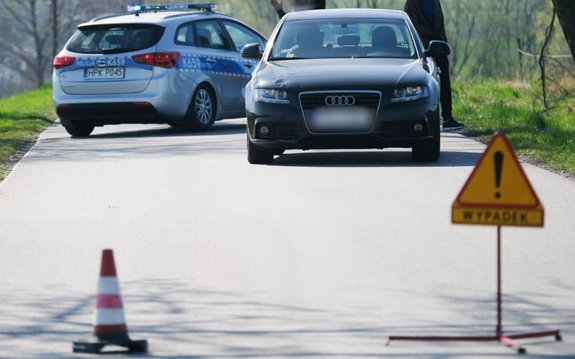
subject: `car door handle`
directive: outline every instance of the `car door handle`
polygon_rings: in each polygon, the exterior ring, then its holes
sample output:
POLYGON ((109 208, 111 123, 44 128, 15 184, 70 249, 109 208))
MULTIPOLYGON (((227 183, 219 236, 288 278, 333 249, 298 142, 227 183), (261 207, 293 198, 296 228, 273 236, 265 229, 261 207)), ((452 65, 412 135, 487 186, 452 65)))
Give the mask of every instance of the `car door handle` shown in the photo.
POLYGON ((253 64, 249 62, 245 62, 244 65, 248 68, 252 68, 254 65, 253 64))
POLYGON ((216 60, 214 59, 206 59, 206 62, 212 65, 216 63, 216 60))

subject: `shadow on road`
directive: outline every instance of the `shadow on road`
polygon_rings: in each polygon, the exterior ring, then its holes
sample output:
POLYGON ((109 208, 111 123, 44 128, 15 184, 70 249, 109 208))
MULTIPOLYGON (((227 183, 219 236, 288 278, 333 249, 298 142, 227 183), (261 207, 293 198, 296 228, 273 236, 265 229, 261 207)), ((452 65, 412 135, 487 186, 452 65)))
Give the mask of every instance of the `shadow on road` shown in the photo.
MULTIPOLYGON (((211 129, 204 131, 193 131, 170 127, 162 128, 154 128, 142 130, 113 132, 100 134, 94 134, 89 137, 91 138, 108 138, 115 139, 119 138, 160 137, 177 137, 221 135, 230 135, 244 133, 246 130, 245 124, 237 123, 216 122, 211 129)), ((78 141, 83 139, 74 139, 78 141)))
MULTIPOLYGON (((100 130, 88 138, 73 139, 67 136, 49 137, 41 140, 41 146, 26 158, 30 161, 87 161, 129 158, 140 158, 149 156, 163 157, 203 155, 211 153, 218 154, 243 154, 243 161, 246 161, 245 122, 241 120, 219 121, 208 131, 193 132, 169 127, 150 126, 149 128, 123 126, 121 127, 109 126, 107 131, 100 130)), ((301 167, 455 167, 475 165, 483 148, 482 144, 463 143, 459 135, 449 134, 442 134, 442 141, 444 146, 440 160, 434 163, 420 163, 413 161, 411 151, 406 149, 367 150, 363 151, 352 150, 320 151, 290 151, 272 161, 271 166, 301 167)))
MULTIPOLYGON (((351 358, 396 357, 420 358, 517 357, 514 352, 495 343, 427 343, 415 342, 386 344, 388 335, 481 335, 490 334, 494 329, 494 309, 493 297, 489 292, 474 298, 472 294, 453 296, 453 288, 439 288, 432 293, 398 290, 385 290, 385 297, 394 298, 395 308, 377 307, 359 307, 341 304, 336 308, 312 307, 273 301, 264 294, 245 293, 196 288, 187 283, 170 280, 148 280, 123 283, 125 304, 132 337, 139 339, 149 339, 152 352, 144 357, 180 358, 347 357, 351 358), (407 303, 431 297, 439 300, 427 310, 438 310, 441 315, 452 318, 459 317, 455 323, 428 319, 407 303), (405 319, 402 325, 388 317, 397 315, 405 319)), ((18 353, 24 340, 35 344, 27 349, 28 357, 70 357, 72 340, 90 337, 94 296, 85 294, 59 295, 67 288, 57 288, 53 297, 36 296, 32 293, 21 293, 2 303, 0 338, 0 358, 9 352, 18 353)), ((563 320, 557 322, 553 312, 558 309, 546 304, 549 299, 545 293, 518 293, 517 296, 505 296, 506 320, 522 328, 537 329, 543 323, 565 329, 573 326, 573 308, 563 308, 563 320)), ((538 355, 537 358, 573 358, 560 353, 570 352, 568 343, 555 343, 547 339, 525 343, 527 348, 556 346, 550 350, 559 349, 556 356, 538 355)), ((563 287, 557 296, 568 297, 572 288, 563 287)))
POLYGON ((245 124, 236 122, 218 122, 211 130, 199 132, 188 132, 167 127, 163 128, 156 126, 145 129, 130 130, 130 127, 122 127, 118 129, 111 126, 113 130, 109 132, 97 133, 87 138, 74 139, 67 136, 58 136, 42 138, 35 151, 30 152, 26 159, 28 161, 55 162, 78 161, 82 162, 151 157, 166 157, 204 155, 208 153, 217 154, 245 152, 245 139, 237 142, 237 135, 245 132, 245 124))
POLYGON ((342 152, 337 152, 329 152, 291 153, 285 154, 275 159, 271 165, 276 166, 315 167, 447 167, 472 166, 476 164, 480 154, 475 152, 443 151, 439 162, 427 163, 422 163, 413 161, 410 151, 394 152, 390 151, 342 152))

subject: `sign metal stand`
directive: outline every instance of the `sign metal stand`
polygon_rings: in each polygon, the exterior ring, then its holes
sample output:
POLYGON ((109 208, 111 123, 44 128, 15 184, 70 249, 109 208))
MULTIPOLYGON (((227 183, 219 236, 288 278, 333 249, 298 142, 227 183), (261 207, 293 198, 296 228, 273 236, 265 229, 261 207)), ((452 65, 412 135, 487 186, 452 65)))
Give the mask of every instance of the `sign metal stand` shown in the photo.
POLYGON ((531 186, 510 144, 505 135, 497 133, 492 139, 453 205, 452 212, 452 222, 462 224, 476 224, 497 225, 497 323, 494 336, 389 336, 389 343, 393 341, 455 341, 478 342, 496 341, 515 350, 520 354, 526 354, 526 349, 519 344, 517 340, 544 337, 555 337, 556 342, 562 340, 560 329, 507 334, 503 332, 502 315, 502 246, 501 229, 502 225, 542 227, 544 209, 531 186), (496 187, 494 192, 485 185, 486 177, 495 178, 496 187), (502 177, 510 177, 506 187, 501 186, 502 177), (508 158, 506 167, 503 167, 504 158, 508 158), (485 193, 496 193, 492 198, 485 193))

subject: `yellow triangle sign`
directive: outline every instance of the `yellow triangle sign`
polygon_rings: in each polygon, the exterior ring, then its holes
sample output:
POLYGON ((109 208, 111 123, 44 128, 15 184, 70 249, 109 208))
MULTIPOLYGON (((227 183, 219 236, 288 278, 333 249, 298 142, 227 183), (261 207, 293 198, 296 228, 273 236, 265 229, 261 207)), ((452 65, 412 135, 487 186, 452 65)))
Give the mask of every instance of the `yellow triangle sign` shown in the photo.
POLYGON ((493 136, 488 146, 453 204, 452 215, 452 222, 464 224, 480 224, 530 226, 543 226, 543 208, 537 196, 523 170, 506 136, 498 133, 493 136))

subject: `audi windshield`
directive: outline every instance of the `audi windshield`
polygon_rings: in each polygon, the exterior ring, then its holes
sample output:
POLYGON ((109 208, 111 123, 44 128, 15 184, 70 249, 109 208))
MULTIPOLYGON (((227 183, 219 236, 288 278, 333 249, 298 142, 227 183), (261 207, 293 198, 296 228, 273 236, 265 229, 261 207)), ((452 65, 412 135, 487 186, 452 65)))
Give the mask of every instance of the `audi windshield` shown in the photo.
POLYGON ((407 24, 403 19, 316 19, 314 20, 306 20, 286 21, 278 33, 270 56, 269 61, 331 58, 417 58, 417 50, 407 24))

